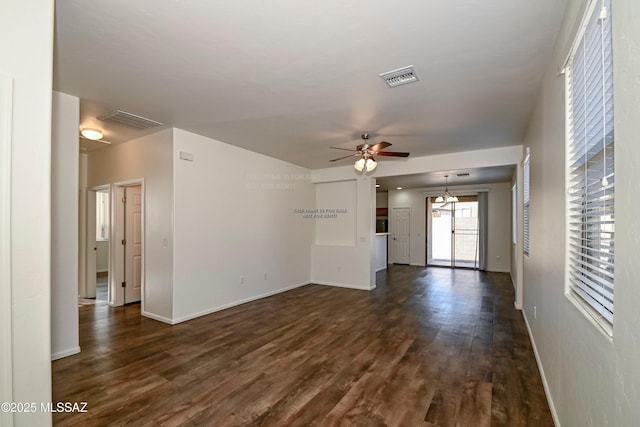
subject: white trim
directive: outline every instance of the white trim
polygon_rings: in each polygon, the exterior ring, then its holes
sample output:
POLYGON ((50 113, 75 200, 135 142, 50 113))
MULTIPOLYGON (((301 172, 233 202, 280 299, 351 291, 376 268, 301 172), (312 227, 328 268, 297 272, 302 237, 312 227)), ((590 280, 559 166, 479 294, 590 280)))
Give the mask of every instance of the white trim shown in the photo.
MULTIPOLYGON (((177 324, 216 312, 257 300, 268 297, 291 290, 311 284, 311 282, 303 282, 265 293, 229 303, 216 307, 182 317, 173 319, 169 324, 177 324)), ((164 319, 160 316, 152 315, 151 316, 147 314, 147 317, 154 318, 157 320, 164 319)))
POLYGON ((567 65, 575 54, 575 52, 579 44, 583 37, 593 12, 594 12, 595 8, 602 0, 590 0, 583 14, 582 19, 576 32, 574 36, 573 41, 570 48, 565 60, 560 68, 560 74, 565 74, 567 65))
POLYGON ((376 288, 376 286, 370 287, 362 286, 358 285, 346 284, 333 282, 323 281, 315 281, 311 283, 314 284, 326 286, 327 286, 344 288, 358 290, 370 291, 376 288))
POLYGON ((549 386, 544 370, 541 359, 539 355, 533 335, 526 315, 526 311, 522 310, 522 313, 528 333, 536 361, 540 374, 548 404, 556 427, 561 427, 560 421, 552 398, 549 386))
POLYGON ((157 315, 149 312, 143 311, 141 311, 141 315, 148 318, 165 323, 171 325, 173 325, 177 322, 174 322, 169 318, 162 316, 157 315))
POLYGON ((110 226, 109 235, 110 239, 109 256, 109 269, 110 273, 108 283, 109 289, 108 293, 109 297, 109 305, 113 307, 124 305, 124 298, 123 293, 117 281, 124 279, 120 276, 119 266, 119 262, 122 262, 123 255, 121 245, 116 243, 124 238, 118 226, 123 220, 124 213, 119 209, 121 205, 120 201, 124 194, 124 189, 116 184, 111 185, 110 200, 110 226))
POLYGON ((570 289, 565 292, 565 298, 569 300, 574 307, 597 329, 608 342, 613 343, 613 327, 599 322, 597 320, 598 315, 593 308, 576 295, 573 294, 575 293, 570 289))
MULTIPOLYGON (((2 238, 0 242, 0 379, 0 402, 13 402, 12 325, 11 260, 11 161, 12 127, 13 79, 7 76, 0 75, 0 234, 2 238)), ((0 412, 0 425, 13 426, 13 414, 9 412, 0 412)))
POLYGON ((80 353, 81 349, 79 346, 77 346, 70 349, 65 350, 57 352, 52 354, 51 359, 53 361, 66 357, 76 354, 80 353))

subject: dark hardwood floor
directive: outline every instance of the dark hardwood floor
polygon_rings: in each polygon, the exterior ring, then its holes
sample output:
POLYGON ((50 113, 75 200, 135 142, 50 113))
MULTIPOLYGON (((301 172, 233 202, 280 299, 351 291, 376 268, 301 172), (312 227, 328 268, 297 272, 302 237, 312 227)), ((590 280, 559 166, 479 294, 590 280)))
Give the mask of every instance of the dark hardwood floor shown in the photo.
POLYGON ((80 306, 81 354, 53 362, 53 401, 87 402, 87 414, 54 413, 55 425, 218 426, 352 425, 359 426, 553 426, 552 420, 521 313, 513 308, 514 296, 509 274, 392 265, 390 269, 377 274, 378 289, 370 292, 311 285, 173 326, 141 317, 138 304, 113 309, 107 305, 80 306))

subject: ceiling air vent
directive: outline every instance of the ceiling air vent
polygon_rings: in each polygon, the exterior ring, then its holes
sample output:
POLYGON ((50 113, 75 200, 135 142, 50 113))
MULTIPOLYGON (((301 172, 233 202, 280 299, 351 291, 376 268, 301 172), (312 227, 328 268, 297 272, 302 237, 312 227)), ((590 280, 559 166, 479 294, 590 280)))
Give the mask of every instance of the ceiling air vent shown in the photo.
POLYGON ((162 123, 127 112, 120 110, 115 110, 115 111, 96 117, 102 121, 121 125, 140 130, 162 125, 162 123))
POLYGON ((456 175, 459 177, 466 177, 471 175, 468 173, 457 173, 456 175))
POLYGON ((412 64, 402 68, 383 73, 378 75, 385 80, 389 87, 393 88, 402 85, 412 83, 419 81, 419 78, 412 64))

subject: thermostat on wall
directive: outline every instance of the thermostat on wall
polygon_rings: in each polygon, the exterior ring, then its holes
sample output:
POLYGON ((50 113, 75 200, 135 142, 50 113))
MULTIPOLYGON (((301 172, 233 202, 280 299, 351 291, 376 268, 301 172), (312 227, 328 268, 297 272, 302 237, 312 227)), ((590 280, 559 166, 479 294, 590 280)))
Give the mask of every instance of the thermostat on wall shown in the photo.
POLYGON ((194 157, 192 153, 180 151, 179 154, 179 158, 182 160, 193 161, 194 159, 194 157))

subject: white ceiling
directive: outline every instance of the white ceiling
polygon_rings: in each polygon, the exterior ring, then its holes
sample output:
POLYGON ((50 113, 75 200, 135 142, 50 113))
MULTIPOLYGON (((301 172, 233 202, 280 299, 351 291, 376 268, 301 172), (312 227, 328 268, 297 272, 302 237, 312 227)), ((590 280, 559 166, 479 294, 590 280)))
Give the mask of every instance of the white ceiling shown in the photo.
POLYGON ((307 2, 288 0, 201 1, 191 0, 67 0, 56 2, 55 89, 81 98, 81 127, 100 127, 111 142, 121 143, 144 133, 96 121, 95 116, 116 108, 313 169, 331 166, 328 161, 343 154, 329 146, 354 147, 363 131, 371 133, 375 143, 385 139, 394 145, 388 150, 409 151, 415 156, 521 144, 534 103, 543 68, 555 40, 566 0, 437 0, 375 1, 367 0, 307 2), (422 81, 391 90, 377 74, 412 64, 422 81))

